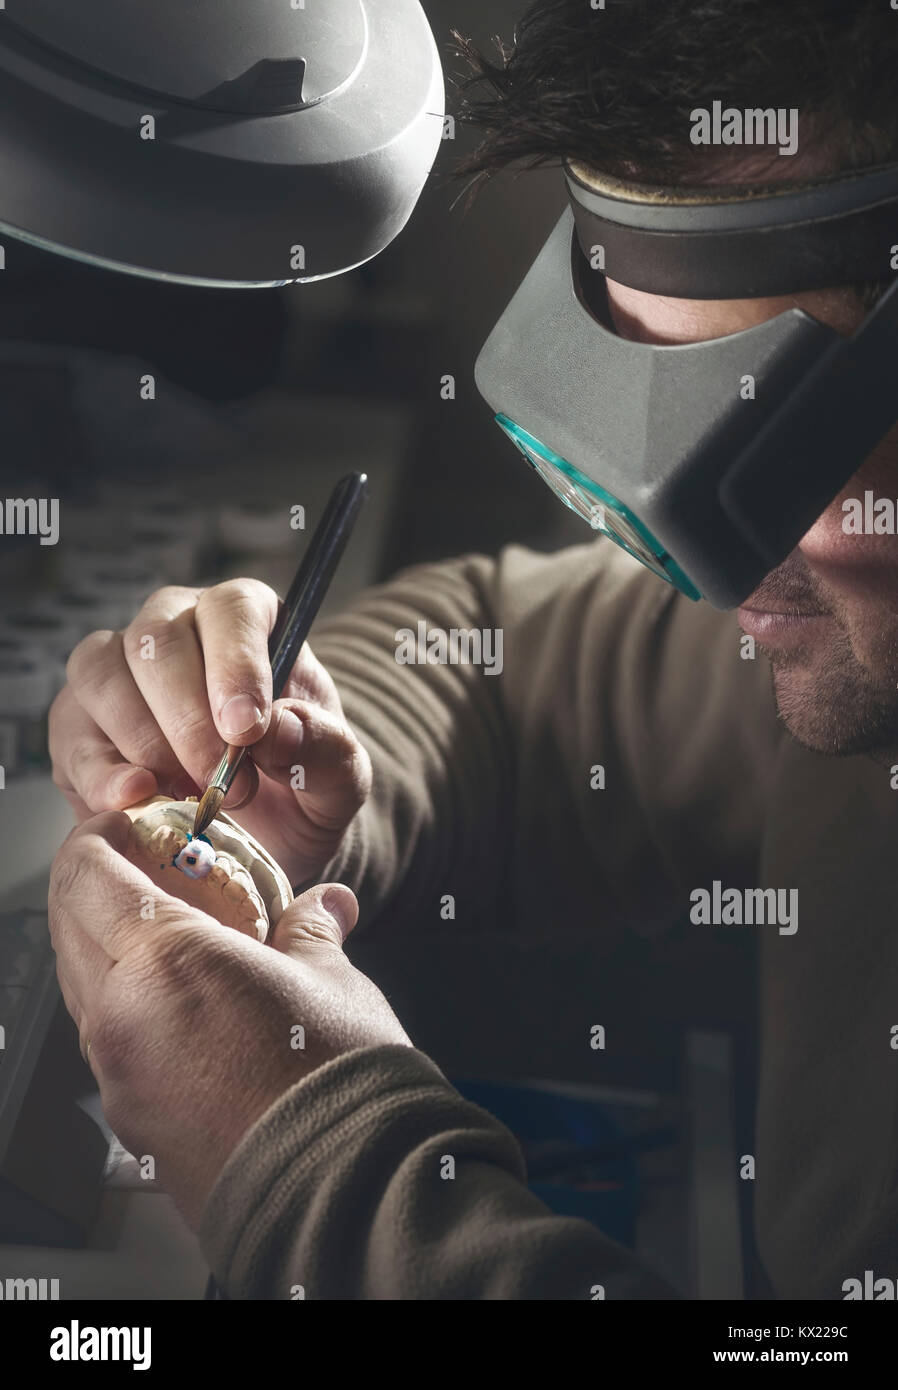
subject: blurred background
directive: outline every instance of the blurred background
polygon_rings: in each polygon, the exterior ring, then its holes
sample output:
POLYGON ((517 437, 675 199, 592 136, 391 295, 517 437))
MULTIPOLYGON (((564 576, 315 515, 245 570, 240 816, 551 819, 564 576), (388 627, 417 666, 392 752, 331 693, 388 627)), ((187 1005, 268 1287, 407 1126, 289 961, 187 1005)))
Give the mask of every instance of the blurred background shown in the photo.
MULTIPOLYGON (((60 539, 55 547, 8 535, 0 540, 0 770, 0 1040, 8 1048, 0 1073, 0 1273, 47 1273, 46 1246, 69 1283, 64 1297, 199 1297, 204 1283, 203 1260, 163 1194, 153 1192, 108 1133, 57 997, 45 917, 47 867, 70 824, 70 809, 49 781, 44 718, 73 645, 88 631, 125 625, 147 594, 165 582, 208 584, 243 572, 286 591, 303 541, 291 521, 312 532, 334 481, 351 468, 370 474, 370 497, 324 612, 407 564, 520 542, 546 550, 589 538, 589 530, 557 502, 495 425, 473 382, 476 354, 565 206, 558 170, 503 176, 484 187, 471 207, 452 167, 474 137, 460 127, 443 144, 434 173, 407 230, 373 263, 342 278, 274 291, 212 291, 169 286, 93 269, 9 241, 0 286, 0 496, 60 498, 60 539), (442 398, 445 377, 454 377, 454 399, 442 398), (62 1171, 53 1156, 63 1149, 71 1159, 62 1171)), ((666 1017, 670 995, 664 951, 635 938, 618 963, 634 1048, 602 1061, 603 1089, 596 1090, 596 1053, 557 1043, 573 1036, 572 1009, 593 1018, 598 990, 607 1001, 617 990, 606 958, 600 983, 587 947, 518 944, 505 931, 462 947, 456 924, 407 942, 359 941, 355 959, 383 985, 412 1035, 455 1078, 481 1078, 470 1091, 537 1146, 531 1156, 560 1204, 593 1216, 676 1282, 740 1296, 739 1205, 731 1163, 730 1041, 718 1034, 672 1038, 665 1024, 642 1029, 642 1017, 666 1017), (704 1116, 705 1184, 722 1189, 702 1227, 712 1246, 699 1275, 688 1274, 682 1111, 686 1091, 704 1116), (571 1143, 605 1156, 571 1177, 571 1143), (538 1078, 548 1092, 495 1090, 515 1077, 538 1078)), ((464 71, 449 42, 451 25, 488 47, 497 32, 509 41, 523 0, 424 0, 450 81, 464 71)), ((726 973, 743 970, 737 951, 726 973)))
MULTIPOLYGON (((483 189, 472 206, 452 167, 475 137, 460 126, 442 146, 436 167, 411 223, 389 249, 364 268, 333 280, 269 291, 215 291, 163 285, 78 264, 13 242, 0 283, 0 416, 4 423, 0 468, 15 496, 60 498, 59 545, 40 547, 29 537, 5 536, 0 551, 0 760, 8 776, 42 758, 36 730, 11 727, 62 678, 46 666, 46 653, 62 661, 80 636, 99 627, 119 627, 160 582, 205 583, 236 573, 250 573, 284 590, 295 568, 297 515, 313 530, 333 480, 349 469, 365 469, 371 478, 371 499, 328 602, 333 610, 360 588, 414 562, 474 551, 493 552, 512 539, 544 549, 588 537, 588 529, 559 506, 495 425, 473 382, 478 350, 565 205, 558 171, 504 177, 483 189), (454 399, 443 399, 446 376, 454 377, 454 399)), ((464 71, 448 37, 452 24, 488 48, 496 32, 510 39, 519 2, 504 0, 426 0, 449 82, 464 71)))

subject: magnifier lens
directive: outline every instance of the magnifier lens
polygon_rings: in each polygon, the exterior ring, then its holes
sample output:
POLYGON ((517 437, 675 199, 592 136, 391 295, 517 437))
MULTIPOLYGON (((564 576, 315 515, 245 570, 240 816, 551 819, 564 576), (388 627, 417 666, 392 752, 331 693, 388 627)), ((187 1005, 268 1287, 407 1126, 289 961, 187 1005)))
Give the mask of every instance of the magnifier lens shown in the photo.
POLYGON ((694 600, 701 598, 700 593, 652 534, 625 505, 506 416, 497 415, 496 420, 534 469, 564 503, 594 529, 602 532, 660 577, 694 600))

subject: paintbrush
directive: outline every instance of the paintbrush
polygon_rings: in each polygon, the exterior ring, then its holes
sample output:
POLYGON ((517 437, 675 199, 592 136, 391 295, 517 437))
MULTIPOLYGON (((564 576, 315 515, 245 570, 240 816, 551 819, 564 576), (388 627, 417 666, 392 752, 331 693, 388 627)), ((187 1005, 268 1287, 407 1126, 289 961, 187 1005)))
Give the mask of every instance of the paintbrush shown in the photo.
MULTIPOLYGON (((368 491, 366 474, 354 473, 346 476, 335 486, 323 515, 307 548, 269 639, 269 654, 272 670, 272 699, 279 699, 326 594, 368 491)), ((247 747, 227 746, 210 783, 199 802, 193 829, 194 838, 202 834, 217 816, 248 751, 247 747)))

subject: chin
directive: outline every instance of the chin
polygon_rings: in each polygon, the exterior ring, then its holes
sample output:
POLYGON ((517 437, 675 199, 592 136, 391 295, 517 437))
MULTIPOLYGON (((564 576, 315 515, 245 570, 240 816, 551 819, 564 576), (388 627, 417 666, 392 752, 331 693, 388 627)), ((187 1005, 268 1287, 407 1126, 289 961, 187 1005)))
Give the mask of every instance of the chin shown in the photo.
POLYGON ((898 691, 893 681, 876 678, 857 661, 846 645, 846 649, 788 659, 771 654, 774 689, 779 716, 793 738, 809 750, 831 757, 866 755, 878 761, 892 761, 898 748, 898 691))

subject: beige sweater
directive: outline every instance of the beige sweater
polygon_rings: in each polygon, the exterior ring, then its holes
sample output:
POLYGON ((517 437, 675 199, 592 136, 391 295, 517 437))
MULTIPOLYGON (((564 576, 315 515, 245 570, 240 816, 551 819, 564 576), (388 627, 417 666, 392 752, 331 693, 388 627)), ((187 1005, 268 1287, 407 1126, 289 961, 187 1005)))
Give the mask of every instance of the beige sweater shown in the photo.
MULTIPOLYGON (((323 878, 348 881, 362 900, 362 930, 410 929, 434 911, 434 893, 458 895, 485 932, 506 932, 510 941, 590 940, 599 954, 632 931, 661 941, 688 916, 695 888, 756 886, 798 890, 798 931, 783 935, 774 924, 741 928, 760 937, 761 1081, 757 1117, 755 1204, 758 1246, 767 1276, 779 1297, 839 1298, 848 1277, 898 1276, 898 1058, 889 1032, 898 1019, 898 936, 892 926, 898 875, 893 847, 898 800, 886 771, 863 759, 825 759, 800 749, 777 723, 766 662, 743 659, 736 617, 688 602, 608 543, 598 541, 547 558, 513 546, 495 561, 477 557, 415 569, 362 596, 348 613, 322 626, 314 642, 375 765, 375 791, 323 878), (496 676, 472 665, 399 665, 396 633, 423 620, 430 629, 502 629, 504 670, 496 676), (596 765, 605 768, 605 790, 592 787, 596 765)), ((219 1283, 232 1298, 290 1299, 301 1285, 306 1297, 346 1299, 577 1299, 666 1297, 667 1289, 626 1252, 585 1222, 554 1216, 527 1191, 518 1147, 503 1126, 459 1096, 431 1060, 416 1050, 383 1046, 355 1052, 324 1066, 290 1091, 255 1125, 227 1164, 204 1212, 201 1241, 219 1283), (439 1177, 444 1153, 456 1157, 455 1181, 439 1177)), ((712 1002, 715 937, 727 927, 692 926, 680 1012, 712 1002)))

